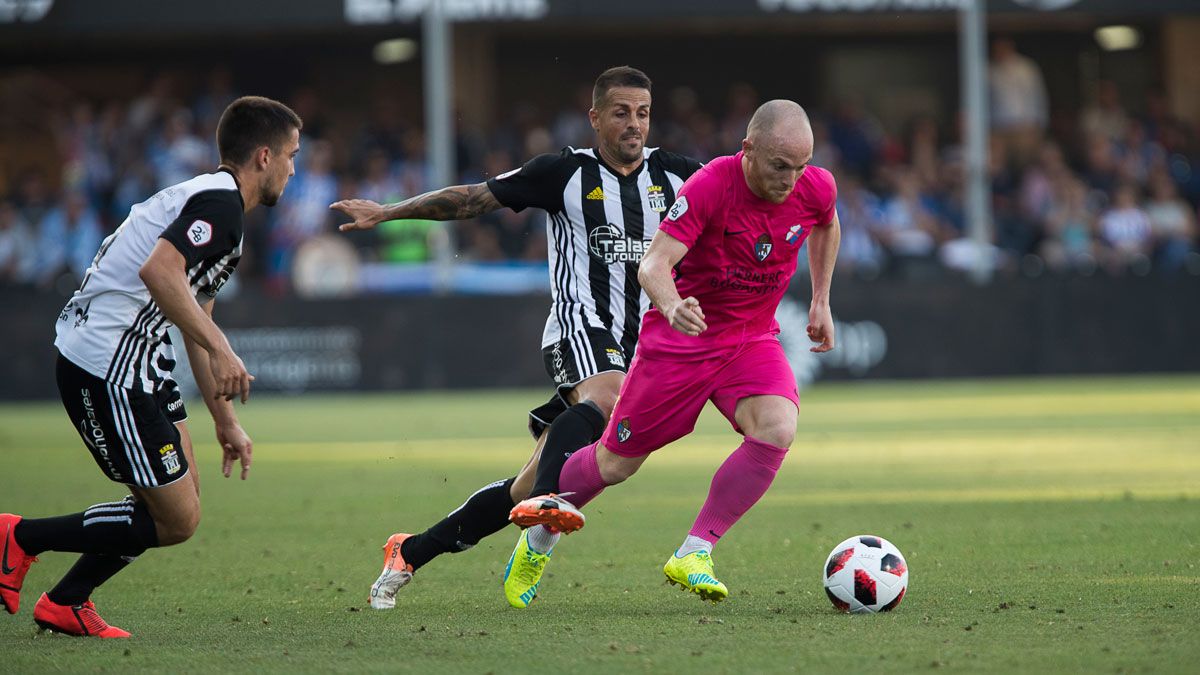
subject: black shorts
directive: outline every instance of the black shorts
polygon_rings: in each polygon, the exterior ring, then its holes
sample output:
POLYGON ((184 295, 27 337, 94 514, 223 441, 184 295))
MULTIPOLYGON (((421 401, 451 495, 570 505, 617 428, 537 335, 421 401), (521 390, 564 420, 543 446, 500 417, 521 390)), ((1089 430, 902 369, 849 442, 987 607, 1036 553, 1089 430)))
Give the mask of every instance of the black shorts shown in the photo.
POLYGON ((548 402, 530 411, 529 416, 529 429, 535 440, 561 414, 570 407, 566 397, 580 382, 600 373, 609 371, 626 372, 633 355, 625 352, 608 330, 590 328, 584 331, 574 333, 566 338, 543 349, 544 362, 547 372, 557 385, 555 393, 548 402))
POLYGON ((189 469, 176 423, 186 419, 186 412, 177 387, 173 380, 154 394, 114 385, 89 373, 59 354, 56 368, 57 382, 63 404, 72 423, 102 471, 113 481, 140 487, 162 487, 184 477, 189 469))

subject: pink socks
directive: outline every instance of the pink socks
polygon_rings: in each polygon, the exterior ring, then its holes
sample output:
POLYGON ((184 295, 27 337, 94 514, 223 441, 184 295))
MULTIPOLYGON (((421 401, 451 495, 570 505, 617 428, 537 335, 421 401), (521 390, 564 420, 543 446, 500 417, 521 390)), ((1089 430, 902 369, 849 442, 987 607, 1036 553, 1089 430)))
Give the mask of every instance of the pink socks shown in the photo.
POLYGON ((725 461, 714 475, 708 496, 689 534, 714 543, 756 503, 770 486, 788 450, 745 436, 744 441, 725 461))
POLYGON ((564 498, 578 508, 581 508, 593 499, 606 487, 599 470, 596 455, 596 442, 577 451, 572 454, 562 468, 559 479, 560 494, 572 493, 564 498))

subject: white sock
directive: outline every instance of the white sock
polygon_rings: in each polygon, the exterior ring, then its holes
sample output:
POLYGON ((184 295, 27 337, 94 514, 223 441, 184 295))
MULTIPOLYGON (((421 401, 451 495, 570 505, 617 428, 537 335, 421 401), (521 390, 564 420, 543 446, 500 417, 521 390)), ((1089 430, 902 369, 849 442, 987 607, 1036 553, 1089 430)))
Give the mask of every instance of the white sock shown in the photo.
POLYGON ((562 535, 558 532, 554 532, 542 525, 536 525, 528 528, 528 544, 533 551, 544 554, 549 553, 562 535))
POLYGON ((676 557, 683 557, 697 551, 703 551, 707 553, 711 553, 713 547, 713 543, 699 537, 689 534, 676 552, 676 557))

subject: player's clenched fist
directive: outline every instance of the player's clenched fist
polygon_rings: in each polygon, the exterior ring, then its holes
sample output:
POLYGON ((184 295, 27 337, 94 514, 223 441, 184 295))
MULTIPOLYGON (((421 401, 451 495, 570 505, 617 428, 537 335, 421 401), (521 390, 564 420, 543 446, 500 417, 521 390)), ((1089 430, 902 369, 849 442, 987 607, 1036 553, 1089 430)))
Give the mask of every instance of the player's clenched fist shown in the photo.
POLYGON ((831 312, 827 304, 814 303, 810 309, 809 322, 807 333, 810 340, 818 344, 810 348, 810 352, 821 353, 831 351, 835 346, 835 330, 831 312))
POLYGON ((707 328, 704 318, 704 314, 697 299, 689 296, 673 306, 668 313, 671 326, 678 331, 687 335, 697 336, 707 328))

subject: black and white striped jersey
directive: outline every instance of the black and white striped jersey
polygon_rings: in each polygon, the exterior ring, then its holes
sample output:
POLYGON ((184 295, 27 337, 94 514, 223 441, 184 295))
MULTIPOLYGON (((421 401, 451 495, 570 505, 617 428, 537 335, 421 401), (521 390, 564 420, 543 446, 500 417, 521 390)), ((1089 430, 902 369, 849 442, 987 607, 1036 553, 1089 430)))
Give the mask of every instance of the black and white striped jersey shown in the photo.
POLYGON ((183 255, 192 292, 201 304, 211 301, 236 268, 242 249, 244 204, 233 174, 223 170, 203 175, 164 189, 133 208, 121 226, 103 241, 80 286, 58 317, 55 345, 66 358, 92 374, 118 386, 153 393, 168 379, 177 359, 166 330, 172 325, 155 303, 138 273, 160 238, 169 242, 183 255))
POLYGON ((593 149, 564 148, 560 153, 536 156, 520 168, 488 180, 489 188, 500 203, 517 211, 531 206, 546 211, 552 306, 542 340, 545 348, 589 327, 610 331, 629 359, 636 341, 642 315, 650 305, 637 280, 637 268, 667 209, 674 202, 677 189, 703 165, 692 159, 655 148, 644 148, 644 161, 636 172, 624 177, 610 169, 593 149))

